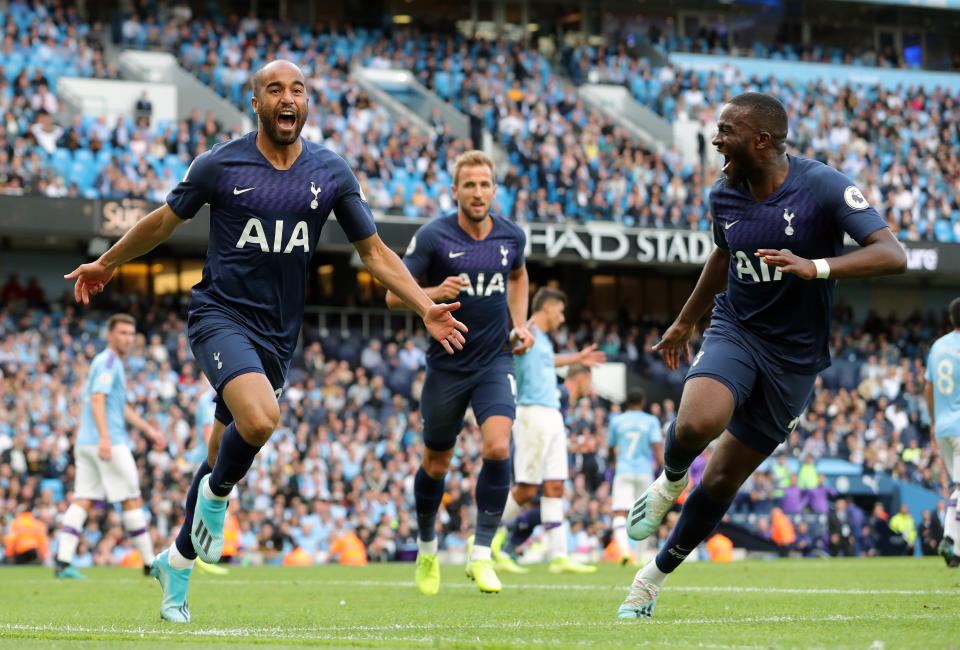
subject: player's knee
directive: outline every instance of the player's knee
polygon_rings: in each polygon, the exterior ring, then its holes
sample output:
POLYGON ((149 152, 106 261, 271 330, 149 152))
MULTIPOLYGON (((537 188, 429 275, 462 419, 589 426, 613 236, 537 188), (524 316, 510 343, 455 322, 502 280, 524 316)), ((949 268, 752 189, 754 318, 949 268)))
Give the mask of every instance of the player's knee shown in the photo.
POLYGON ((677 441, 686 448, 695 449, 705 446, 722 432, 725 424, 716 421, 711 417, 700 414, 695 414, 690 416, 678 417, 675 432, 677 441))
MULTIPOLYGON (((538 486, 527 484, 517 484, 514 488, 514 499, 518 504, 522 505, 532 500, 536 495, 538 486)), ((545 493, 546 497, 551 495, 546 495, 546 490, 545 493)))
POLYGON ((550 498, 563 498, 563 481, 548 481, 543 484, 543 495, 550 498))
POLYGON ((237 427, 239 432, 246 442, 252 445, 260 446, 265 445, 276 428, 279 420, 279 411, 270 412, 269 408, 255 411, 243 420, 242 424, 238 420, 237 427))
POLYGON ((493 460, 504 460, 508 458, 510 454, 509 445, 509 437, 505 440, 486 440, 483 442, 482 457, 493 460))
POLYGON ((142 507, 142 500, 138 497, 126 500, 122 504, 122 509, 125 511, 138 509, 142 507))
POLYGON ((74 499, 72 502, 73 505, 76 505, 81 508, 88 514, 92 507, 92 501, 87 499, 74 499))
POLYGON ((432 458, 424 458, 423 464, 423 468, 427 475, 436 480, 442 479, 446 474, 449 468, 450 461, 450 457, 434 457, 432 458))

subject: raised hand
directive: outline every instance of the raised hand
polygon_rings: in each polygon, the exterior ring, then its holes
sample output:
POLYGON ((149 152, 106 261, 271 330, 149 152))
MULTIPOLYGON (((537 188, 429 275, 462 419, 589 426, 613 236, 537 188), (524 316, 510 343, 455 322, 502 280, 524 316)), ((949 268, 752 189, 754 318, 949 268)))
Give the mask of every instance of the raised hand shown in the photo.
POLYGON ((785 251, 773 249, 758 249, 754 255, 760 258, 762 262, 770 266, 776 267, 782 272, 791 273, 803 279, 811 280, 816 278, 817 274, 817 270, 815 264, 810 260, 785 251))
POLYGON ((579 353, 579 363, 587 367, 592 367, 602 363, 606 362, 607 358, 606 352, 602 350, 598 350, 598 345, 595 342, 582 349, 579 353))
POLYGON ((97 260, 80 266, 70 273, 64 276, 65 279, 76 279, 74 290, 76 302, 82 302, 88 305, 90 297, 102 292, 104 287, 112 278, 116 270, 110 269, 97 260))
POLYGON ((515 328, 511 333, 510 341, 515 345, 512 350, 512 354, 519 356, 526 354, 534 344, 534 337, 525 324, 515 328))
POLYGON ((468 331, 467 326, 454 318, 451 312, 459 308, 460 302, 444 304, 435 304, 429 308, 422 318, 429 334, 438 341, 449 354, 454 354, 454 348, 462 351, 465 340, 463 333, 468 331))
POLYGON ((435 300, 444 301, 453 300, 458 297, 463 286, 469 283, 458 276, 449 276, 438 286, 439 292, 435 300))
POLYGON ((678 368, 681 349, 684 354, 685 361, 689 363, 690 359, 690 348, 688 343, 694 331, 694 326, 675 321, 666 331, 659 342, 652 347, 654 351, 660 352, 666 365, 671 371, 678 368))

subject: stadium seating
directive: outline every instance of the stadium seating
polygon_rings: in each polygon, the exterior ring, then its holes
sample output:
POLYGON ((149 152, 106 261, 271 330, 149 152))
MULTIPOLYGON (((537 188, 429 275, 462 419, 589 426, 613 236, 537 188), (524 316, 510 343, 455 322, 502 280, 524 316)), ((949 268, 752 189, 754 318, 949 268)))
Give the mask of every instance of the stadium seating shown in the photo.
MULTIPOLYGON (((268 541, 257 537, 264 520, 256 512, 269 510, 288 524, 292 537, 272 540, 285 553, 297 545, 319 560, 337 530, 348 524, 369 537, 381 528, 383 511, 394 521, 410 522, 413 474, 422 430, 415 406, 424 377, 400 364, 396 346, 375 327, 366 337, 358 327, 347 330, 305 331, 303 348, 293 360, 282 402, 280 427, 255 464, 240 493, 243 551, 258 561, 269 561, 259 547, 268 541), (386 340, 379 352, 367 354, 370 337, 386 340), (371 496, 385 490, 391 496, 385 504, 371 496)), ((809 411, 790 438, 788 452, 801 459, 806 456, 846 459, 872 473, 885 473, 938 492, 942 488, 929 446, 924 443, 917 458, 902 454, 912 439, 926 440, 929 420, 918 379, 928 348, 914 343, 915 335, 927 342, 943 331, 943 324, 912 315, 904 322, 872 316, 863 324, 838 323, 833 354, 846 370, 829 380, 826 374, 809 411), (888 405, 901 404, 906 422, 888 405), (896 381, 880 384, 876 378, 892 374, 896 381)), ((32 460, 13 482, 0 480, 0 503, 13 512, 20 501, 32 505, 48 490, 60 513, 72 486, 66 472, 73 415, 64 407, 82 375, 81 368, 104 343, 96 338, 96 314, 86 314, 84 324, 72 317, 61 323, 67 338, 61 338, 59 328, 39 329, 47 313, 58 323, 66 313, 60 304, 31 312, 33 328, 17 330, 12 324, 22 322, 24 303, 13 300, 0 306, 0 382, 29 378, 19 389, 0 392, 0 407, 12 416, 0 420, 0 466, 15 467, 18 449, 32 460), (48 359, 63 355, 82 364, 58 372, 52 385, 40 370, 48 359), (35 410, 18 409, 16 403, 41 405, 35 410), (50 437, 56 444, 40 444, 50 437)), ((182 319, 161 310, 137 315, 143 330, 126 362, 135 406, 167 434, 169 444, 164 453, 148 452, 145 441, 137 435, 135 457, 143 464, 144 498, 158 519, 152 525, 175 531, 197 441, 191 417, 200 391, 192 372, 182 319), (172 364, 168 375, 160 369, 164 358, 172 364)), ((581 474, 573 474, 565 495, 568 502, 584 509, 587 545, 602 551, 600 536, 610 525, 609 490, 590 493, 581 474)), ((750 508, 733 507, 732 521, 752 529, 778 503, 769 469, 761 469, 742 489, 750 508)), ((472 486, 475 477, 465 470, 480 451, 478 428, 468 422, 449 484, 472 486)), ((603 337, 599 332, 619 331, 623 341, 634 324, 595 321, 596 331, 586 326, 570 332, 566 344, 571 350, 603 337)), ((585 427, 598 435, 597 449, 605 449, 603 428, 595 430, 594 407, 606 411, 610 405, 594 395, 588 408, 575 408, 567 423, 574 432, 585 427)), ((823 513, 790 514, 795 525, 806 522, 813 536, 821 539, 826 523, 823 513)), ((654 356, 643 354, 640 369, 659 382, 654 356)), ((606 345, 611 358, 629 360, 626 344, 606 345)), ((672 416, 672 405, 657 402, 649 409, 663 420, 672 416)), ((448 511, 451 536, 467 513, 448 511)), ((602 454, 596 455, 602 483, 612 479, 602 454)), ((583 467, 584 458, 574 447, 570 467, 583 467)), ((418 346, 426 343, 421 330, 413 334, 418 346)), ((649 340, 663 325, 650 323, 649 340)), ((52 512, 45 521, 52 527, 57 515, 52 512)))

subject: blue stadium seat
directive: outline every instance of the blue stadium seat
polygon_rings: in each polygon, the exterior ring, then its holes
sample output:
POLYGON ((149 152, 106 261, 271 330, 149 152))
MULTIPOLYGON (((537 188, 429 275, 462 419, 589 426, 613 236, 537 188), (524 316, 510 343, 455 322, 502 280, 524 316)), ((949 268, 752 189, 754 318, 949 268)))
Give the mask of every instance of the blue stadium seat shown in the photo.
POLYGON ((52 498, 55 503, 62 501, 65 495, 65 491, 63 483, 59 478, 45 478, 40 481, 39 488, 41 493, 45 490, 50 490, 52 493, 52 498))
POLYGON ((953 230, 949 221, 942 219, 938 219, 934 225, 934 234, 938 242, 951 242, 955 241, 953 230))
POLYGON ((94 154, 88 149, 83 148, 77 149, 74 153, 74 161, 88 165, 92 165, 94 162, 94 154))

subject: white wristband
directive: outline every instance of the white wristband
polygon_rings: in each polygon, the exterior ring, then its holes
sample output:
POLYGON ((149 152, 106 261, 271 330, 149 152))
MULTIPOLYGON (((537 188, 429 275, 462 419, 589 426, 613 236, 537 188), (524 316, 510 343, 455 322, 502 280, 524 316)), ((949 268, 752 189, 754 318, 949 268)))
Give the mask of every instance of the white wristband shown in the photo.
POLYGON ((825 279, 829 278, 831 269, 827 260, 823 258, 812 260, 815 265, 817 271, 816 278, 819 279, 825 279))

